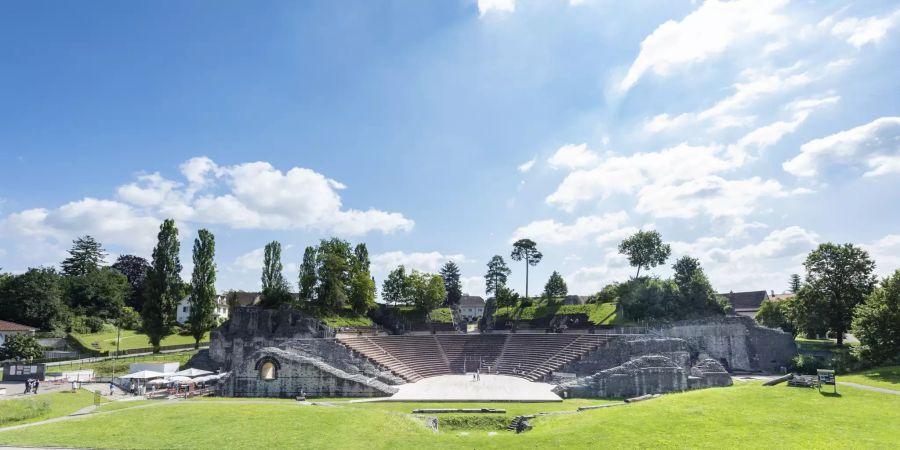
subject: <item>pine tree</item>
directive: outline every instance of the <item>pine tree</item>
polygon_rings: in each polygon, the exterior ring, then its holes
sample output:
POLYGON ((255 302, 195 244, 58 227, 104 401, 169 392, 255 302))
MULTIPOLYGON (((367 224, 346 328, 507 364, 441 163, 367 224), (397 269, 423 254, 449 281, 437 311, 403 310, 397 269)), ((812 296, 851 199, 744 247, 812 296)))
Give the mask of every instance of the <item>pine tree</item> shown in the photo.
POLYGON ((543 296, 549 301, 559 298, 565 297, 567 294, 567 287, 565 281, 557 271, 554 270, 544 288, 543 296))
POLYGON ((214 313, 216 305, 216 292, 215 288, 216 272, 216 266, 214 261, 215 249, 215 242, 213 234, 205 229, 199 229, 198 238, 194 240, 193 255, 194 266, 191 279, 190 312, 188 319, 188 325, 191 333, 195 340, 195 348, 199 348, 199 344, 205 333, 215 325, 214 313))
POLYGON ((520 239, 513 244, 514 249, 511 254, 511 258, 515 261, 525 261, 526 273, 526 284, 525 295, 526 301, 529 297, 528 292, 529 266, 536 266, 541 260, 543 255, 537 248, 535 242, 529 239, 520 239))
POLYGON ((289 287, 283 275, 283 265, 281 261, 281 244, 275 240, 265 246, 264 253, 264 262, 261 280, 262 286, 262 290, 260 304, 265 307, 270 308, 276 308, 282 304, 290 303, 290 299, 289 287))
POLYGON ((94 271, 98 270, 101 265, 105 263, 106 254, 100 243, 96 241, 92 236, 85 235, 73 241, 73 246, 68 252, 70 256, 63 260, 61 264, 63 274, 66 276, 82 276, 94 271))
POLYGON ((444 264, 440 271, 440 274, 444 282, 445 290, 447 294, 446 303, 449 305, 454 305, 459 304, 462 295, 460 279, 460 272, 458 266, 453 261, 449 261, 444 264))
POLYGON ((505 287, 507 282, 508 277, 511 273, 511 270, 509 269, 501 256, 496 255, 487 263, 488 270, 485 275, 486 293, 489 294, 497 294, 500 288, 505 287))
POLYGON ((145 284, 145 301, 142 312, 144 331, 147 335, 155 354, 159 352, 160 343, 165 336, 169 335, 172 327, 175 323, 177 305, 179 301, 182 288, 182 281, 180 275, 182 268, 179 258, 180 244, 178 240, 178 232, 173 219, 167 219, 162 223, 158 236, 158 242, 152 253, 152 260, 145 284))
POLYGON ((802 285, 800 275, 798 274, 792 274, 790 278, 789 287, 791 293, 796 294, 799 292, 802 285))

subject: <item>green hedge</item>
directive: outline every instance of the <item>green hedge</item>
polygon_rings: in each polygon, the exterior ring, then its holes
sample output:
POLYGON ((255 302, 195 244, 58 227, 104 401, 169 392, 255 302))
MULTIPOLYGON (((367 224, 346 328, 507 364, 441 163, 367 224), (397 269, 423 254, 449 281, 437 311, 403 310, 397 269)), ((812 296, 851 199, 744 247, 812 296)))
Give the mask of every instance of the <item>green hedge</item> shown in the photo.
MULTIPOLYGON (((591 322, 596 325, 612 325, 621 323, 616 314, 616 303, 591 304, 577 305, 569 305, 547 304, 542 301, 538 304, 522 308, 519 319, 523 321, 527 321, 565 314, 586 314, 591 322)), ((504 307, 499 309, 495 314, 495 321, 510 320, 514 320, 517 309, 512 307, 504 307)))

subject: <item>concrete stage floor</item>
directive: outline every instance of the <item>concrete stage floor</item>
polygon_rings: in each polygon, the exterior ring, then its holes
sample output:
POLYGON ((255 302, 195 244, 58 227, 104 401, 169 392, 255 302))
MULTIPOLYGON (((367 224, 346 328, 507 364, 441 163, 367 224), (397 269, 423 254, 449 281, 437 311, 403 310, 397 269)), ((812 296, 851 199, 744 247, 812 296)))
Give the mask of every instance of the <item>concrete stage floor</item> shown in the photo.
POLYGON ((545 383, 533 382, 517 377, 498 375, 481 375, 480 381, 472 381, 472 374, 467 375, 446 375, 426 378, 415 383, 410 383, 398 386, 399 391, 391 397, 381 401, 441 401, 445 402, 464 401, 542 402, 558 402, 562 399, 550 390, 555 386, 545 383))

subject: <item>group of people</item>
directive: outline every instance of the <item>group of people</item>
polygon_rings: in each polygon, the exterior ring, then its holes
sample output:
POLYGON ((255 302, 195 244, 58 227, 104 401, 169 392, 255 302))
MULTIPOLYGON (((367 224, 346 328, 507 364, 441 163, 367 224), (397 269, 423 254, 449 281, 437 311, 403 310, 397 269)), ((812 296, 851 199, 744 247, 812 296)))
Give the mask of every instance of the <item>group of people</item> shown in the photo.
POLYGON ((473 374, 473 380, 471 381, 480 381, 480 369, 477 369, 473 374))
POLYGON ((37 395, 39 386, 40 385, 39 380, 35 379, 27 379, 25 382, 25 394, 33 393, 37 395))

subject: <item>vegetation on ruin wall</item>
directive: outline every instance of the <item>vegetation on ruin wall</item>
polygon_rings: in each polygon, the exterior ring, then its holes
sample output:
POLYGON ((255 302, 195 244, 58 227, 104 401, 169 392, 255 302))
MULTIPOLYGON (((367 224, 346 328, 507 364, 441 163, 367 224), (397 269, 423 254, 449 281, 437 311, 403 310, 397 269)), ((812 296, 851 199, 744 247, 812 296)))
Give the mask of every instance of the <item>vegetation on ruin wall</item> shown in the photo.
MULTIPOLYGON (((410 324, 420 324, 426 322, 422 311, 413 306, 400 306, 397 307, 401 317, 410 324)), ((453 323, 452 314, 450 308, 436 308, 430 312, 430 321, 433 323, 453 323)))
POLYGON ((74 393, 70 392, 61 392, 44 394, 13 400, 0 400, 0 427, 13 426, 67 415, 93 404, 93 394, 86 390, 80 389, 74 393))
POLYGON ((508 321, 515 317, 516 311, 521 310, 520 320, 525 321, 544 318, 556 315, 573 314, 586 314, 590 322, 596 325, 613 325, 620 324, 621 320, 616 316, 616 304, 612 303, 573 305, 548 304, 542 301, 541 303, 519 309, 515 307, 505 307, 499 308, 495 315, 495 320, 499 322, 506 320, 508 321))
MULTIPOLYGON (((77 420, 0 433, 0 444, 116 448, 221 448, 224 441, 230 448, 356 448, 379 449, 468 448, 596 448, 600 446, 612 448, 896 448, 896 424, 900 422, 900 397, 846 387, 839 388, 841 397, 820 394, 817 390, 784 386, 762 387, 758 382, 742 382, 733 387, 709 389, 666 395, 659 399, 622 406, 575 413, 543 416, 532 420, 534 430, 520 434, 477 427, 464 431, 447 426, 436 434, 407 415, 377 409, 383 405, 369 404, 364 408, 303 406, 294 402, 246 403, 202 402, 160 402, 158 406, 118 411, 77 420)), ((566 404, 524 404, 535 412, 566 404)), ((492 407, 514 407, 510 404, 491 404, 492 407)))
POLYGON ((321 315, 316 317, 328 326, 333 328, 348 327, 369 327, 373 326, 372 320, 366 316, 357 314, 349 310, 348 310, 340 314, 333 314, 321 315))

